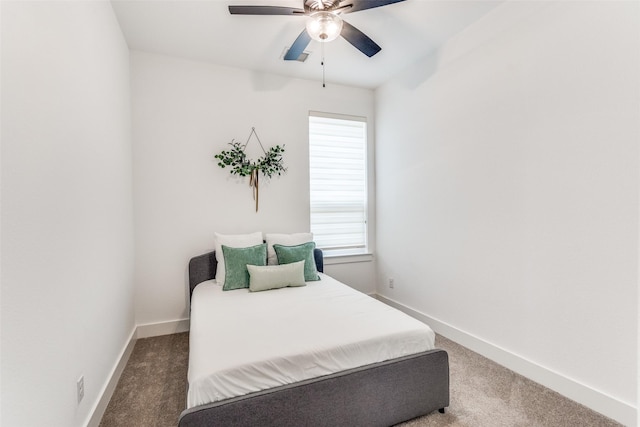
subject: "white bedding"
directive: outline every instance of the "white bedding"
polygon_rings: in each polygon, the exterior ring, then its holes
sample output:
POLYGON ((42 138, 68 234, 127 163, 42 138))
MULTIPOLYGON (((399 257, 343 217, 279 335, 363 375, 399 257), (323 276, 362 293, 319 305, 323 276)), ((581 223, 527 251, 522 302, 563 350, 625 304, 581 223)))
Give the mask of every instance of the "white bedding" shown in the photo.
POLYGON ((202 282, 193 291, 191 310, 188 407, 191 407, 386 360, 433 349, 435 334, 429 327, 405 314, 351 288, 324 274, 320 274, 322 280, 308 283, 305 287, 289 288, 250 293, 247 289, 225 291, 214 281, 202 282))

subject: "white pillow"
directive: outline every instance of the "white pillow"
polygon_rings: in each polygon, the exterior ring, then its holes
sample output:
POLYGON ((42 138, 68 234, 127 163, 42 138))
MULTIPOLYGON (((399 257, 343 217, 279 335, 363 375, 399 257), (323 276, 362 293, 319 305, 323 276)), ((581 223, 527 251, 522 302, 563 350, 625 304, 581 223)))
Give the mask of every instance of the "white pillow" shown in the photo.
POLYGON ((216 279, 216 283, 223 284, 225 281, 225 269, 224 258, 222 249, 222 245, 234 248, 244 248, 259 245, 263 243, 262 232, 254 232, 256 233, 231 235, 224 235, 219 233, 215 233, 215 253, 217 262, 216 279))
POLYGON ((293 287, 306 286, 304 274, 304 268, 305 260, 293 263, 280 265, 263 266, 249 265, 246 266, 250 276, 249 285, 249 291, 255 292, 286 287, 293 287))
POLYGON ((282 234, 271 233, 264 236, 267 244, 267 265, 277 265, 278 261, 276 253, 273 247, 274 244, 279 244, 285 246, 295 246, 313 241, 313 233, 304 233, 282 234))

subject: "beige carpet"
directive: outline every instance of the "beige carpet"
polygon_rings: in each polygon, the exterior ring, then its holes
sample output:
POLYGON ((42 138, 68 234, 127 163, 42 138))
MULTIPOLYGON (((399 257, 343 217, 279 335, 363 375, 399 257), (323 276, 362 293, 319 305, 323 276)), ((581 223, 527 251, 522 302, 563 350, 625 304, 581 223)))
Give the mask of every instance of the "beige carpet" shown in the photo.
POLYGON ((100 424, 101 427, 125 426, 130 427, 147 427, 177 426, 179 414, 185 409, 186 401, 188 354, 188 333, 182 333, 138 340, 120 379, 100 424))
MULTIPOLYGON (((437 347, 445 349, 450 355, 451 405, 443 415, 438 412, 401 424, 402 427, 534 427, 538 426, 567 427, 598 427, 619 426, 621 425, 518 375, 451 341, 439 336, 436 341, 437 347)), ((179 415, 185 406, 188 353, 188 333, 171 335, 138 340, 102 420, 100 427, 128 426, 153 427, 176 426, 179 415)))

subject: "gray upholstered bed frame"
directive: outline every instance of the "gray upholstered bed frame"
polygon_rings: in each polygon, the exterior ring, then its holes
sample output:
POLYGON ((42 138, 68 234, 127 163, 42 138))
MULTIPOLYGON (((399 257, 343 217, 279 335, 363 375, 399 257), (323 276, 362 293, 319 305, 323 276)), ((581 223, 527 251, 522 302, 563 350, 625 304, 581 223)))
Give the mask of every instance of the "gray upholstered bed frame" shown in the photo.
MULTIPOLYGON (((436 349, 428 351, 271 389, 184 410, 179 419, 179 427, 292 427, 313 426, 386 427, 439 410, 444 413, 444 408, 449 406, 449 372, 448 355, 444 350, 436 349)), ((216 264, 214 251, 191 259, 189 265, 190 295, 197 284, 215 278, 216 264)), ((322 250, 316 249, 314 255, 319 272, 323 270, 322 250)))

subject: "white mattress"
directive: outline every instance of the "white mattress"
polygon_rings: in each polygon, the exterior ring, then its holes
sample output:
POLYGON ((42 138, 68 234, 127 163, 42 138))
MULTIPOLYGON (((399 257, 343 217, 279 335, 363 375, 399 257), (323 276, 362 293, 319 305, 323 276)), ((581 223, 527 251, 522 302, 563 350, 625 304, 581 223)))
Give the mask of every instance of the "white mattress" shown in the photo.
POLYGON ((435 334, 429 327, 403 313, 349 287, 322 273, 321 281, 308 282, 306 287, 290 288, 251 293, 246 289, 223 292, 221 287, 213 281, 203 282, 196 287, 193 293, 191 309, 188 408, 365 365, 433 349, 435 334))

